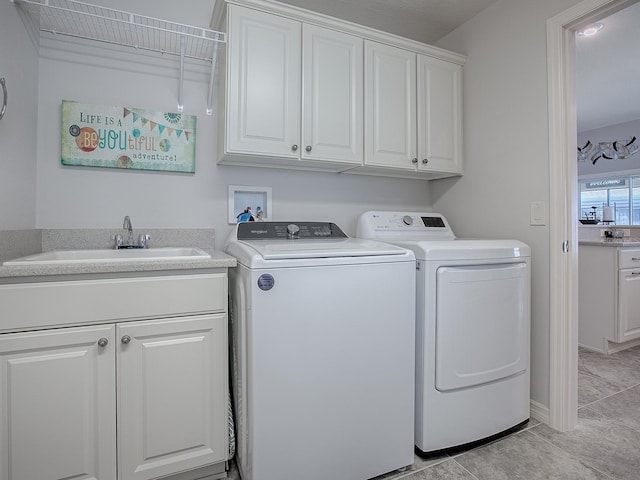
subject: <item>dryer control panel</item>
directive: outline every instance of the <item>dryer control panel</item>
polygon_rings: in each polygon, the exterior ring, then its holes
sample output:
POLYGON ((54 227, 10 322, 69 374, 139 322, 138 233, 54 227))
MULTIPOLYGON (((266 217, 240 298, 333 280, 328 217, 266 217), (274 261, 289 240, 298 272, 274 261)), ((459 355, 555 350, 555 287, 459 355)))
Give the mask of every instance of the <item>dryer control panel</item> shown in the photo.
POLYGON ((454 240, 455 236, 444 216, 438 213, 418 212, 400 212, 368 211, 359 217, 356 237, 382 240, 386 239, 391 240, 395 238, 435 240, 454 240))

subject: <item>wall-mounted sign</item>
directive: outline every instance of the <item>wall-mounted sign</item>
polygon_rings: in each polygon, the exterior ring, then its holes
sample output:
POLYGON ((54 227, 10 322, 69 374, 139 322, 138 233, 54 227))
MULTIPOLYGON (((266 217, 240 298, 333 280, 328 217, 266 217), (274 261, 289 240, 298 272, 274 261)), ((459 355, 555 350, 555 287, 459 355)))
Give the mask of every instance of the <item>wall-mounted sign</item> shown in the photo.
POLYGON ((121 168, 195 173, 196 132, 197 117, 178 113, 155 112, 120 106, 103 106, 83 104, 66 100, 62 100, 62 144, 61 160, 63 165, 121 168))
POLYGON ((625 187, 627 184, 627 178, 617 178, 615 179, 609 179, 593 181, 589 181, 585 183, 585 189, 602 189, 620 187, 625 187))

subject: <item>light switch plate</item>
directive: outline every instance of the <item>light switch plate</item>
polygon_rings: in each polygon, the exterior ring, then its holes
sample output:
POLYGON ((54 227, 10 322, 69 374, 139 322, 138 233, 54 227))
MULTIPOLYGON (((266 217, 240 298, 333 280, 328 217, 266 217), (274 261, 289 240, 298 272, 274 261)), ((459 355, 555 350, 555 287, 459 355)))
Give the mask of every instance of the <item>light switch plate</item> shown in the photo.
POLYGON ((534 201, 530 203, 530 225, 535 226, 542 226, 546 225, 546 210, 544 201, 534 201))

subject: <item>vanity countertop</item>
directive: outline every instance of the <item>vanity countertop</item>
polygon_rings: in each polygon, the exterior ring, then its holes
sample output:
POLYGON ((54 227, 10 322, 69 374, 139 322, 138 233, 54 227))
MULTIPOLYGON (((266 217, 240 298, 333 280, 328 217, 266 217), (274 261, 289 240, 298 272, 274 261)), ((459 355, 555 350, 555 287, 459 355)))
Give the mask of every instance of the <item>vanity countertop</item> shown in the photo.
POLYGON ((579 241, 579 245, 601 246, 610 247, 640 247, 640 238, 606 238, 608 239, 594 240, 583 240, 579 241))
POLYGON ((6 266, 0 265, 0 279, 9 280, 14 277, 33 277, 55 275, 67 275, 113 273, 129 273, 155 271, 175 271, 186 270, 222 268, 236 267, 236 259, 219 250, 204 250, 211 255, 211 259, 190 259, 170 260, 162 259, 150 261, 136 261, 112 263, 98 262, 94 263, 86 262, 77 264, 55 265, 20 265, 6 266))

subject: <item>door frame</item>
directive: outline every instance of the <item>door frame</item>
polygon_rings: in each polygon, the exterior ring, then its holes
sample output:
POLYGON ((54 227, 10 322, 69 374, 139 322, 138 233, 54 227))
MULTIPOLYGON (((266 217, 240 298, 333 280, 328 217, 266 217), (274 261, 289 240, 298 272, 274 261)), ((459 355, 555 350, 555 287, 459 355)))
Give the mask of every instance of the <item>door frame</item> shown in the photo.
POLYGON ((565 431, 575 428, 577 422, 578 350, 578 232, 576 218, 578 207, 577 164, 576 156, 577 138, 575 88, 574 78, 575 31, 579 28, 633 4, 639 0, 585 0, 547 20, 547 52, 550 194, 550 263, 549 394, 549 425, 554 429, 565 431))

